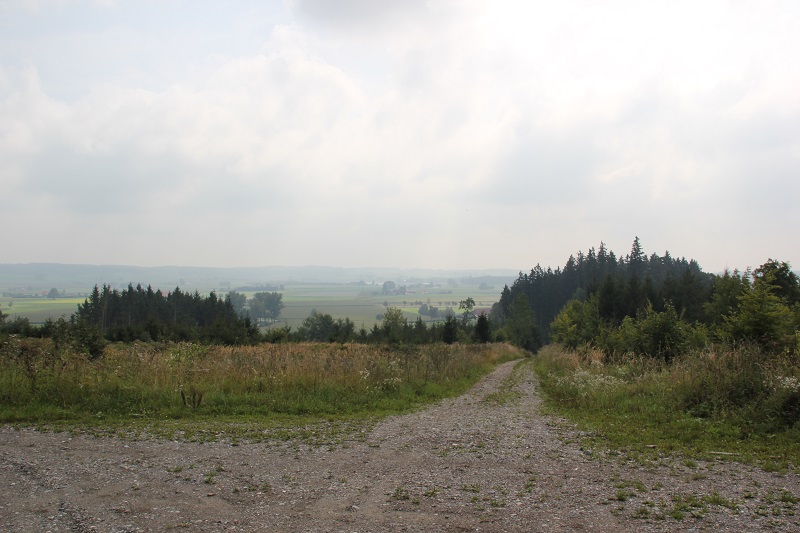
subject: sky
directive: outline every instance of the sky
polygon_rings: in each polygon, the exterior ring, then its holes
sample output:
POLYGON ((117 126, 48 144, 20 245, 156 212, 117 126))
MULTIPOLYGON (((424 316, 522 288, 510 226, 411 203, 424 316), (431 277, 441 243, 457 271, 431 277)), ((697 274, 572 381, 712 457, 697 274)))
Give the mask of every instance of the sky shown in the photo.
POLYGON ((0 0, 0 263, 42 262, 152 266, 232 266, 305 265, 455 269, 507 268, 527 271, 536 265, 562 267, 570 255, 601 244, 624 256, 637 235, 645 252, 695 258, 707 272, 756 267, 772 258, 800 267, 800 239, 797 235, 800 179, 800 2, 760 0, 649 1, 303 0, 242 1, 0 0))

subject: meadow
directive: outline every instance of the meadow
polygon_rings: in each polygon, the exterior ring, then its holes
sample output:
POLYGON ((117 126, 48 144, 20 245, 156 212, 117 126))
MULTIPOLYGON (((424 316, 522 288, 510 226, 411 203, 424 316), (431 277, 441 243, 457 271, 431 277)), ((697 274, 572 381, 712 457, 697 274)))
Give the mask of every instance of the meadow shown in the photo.
POLYGON ((92 359, 50 339, 10 337, 0 352, 0 422, 25 423, 71 422, 89 425, 143 420, 152 421, 219 418, 242 421, 280 416, 322 418, 373 417, 406 411, 435 400, 461 394, 498 363, 522 357, 524 352, 505 344, 481 345, 435 344, 411 347, 392 347, 384 345, 300 343, 227 346, 180 343, 137 343, 108 345, 102 358, 92 359))

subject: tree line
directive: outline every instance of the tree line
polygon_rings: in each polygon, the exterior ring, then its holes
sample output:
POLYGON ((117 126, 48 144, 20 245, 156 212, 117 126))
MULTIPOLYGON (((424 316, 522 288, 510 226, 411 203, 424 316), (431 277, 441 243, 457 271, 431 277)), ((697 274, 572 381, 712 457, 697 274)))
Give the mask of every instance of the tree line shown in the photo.
POLYGON ((420 316, 412 323, 399 308, 388 306, 380 320, 370 328, 358 327, 350 318, 335 318, 331 315, 313 310, 298 328, 272 327, 262 333, 258 324, 271 325, 278 319, 283 308, 282 294, 263 292, 249 298, 232 290, 221 299, 214 291, 207 296, 175 289, 165 294, 160 290, 130 284, 126 289, 116 290, 107 285, 95 286, 90 294, 69 319, 48 320, 41 326, 33 326, 26 317, 6 322, 6 315, 0 314, 0 334, 28 337, 50 337, 95 357, 101 355, 106 342, 197 342, 234 345, 264 342, 315 342, 413 344, 468 342, 488 342, 493 340, 488 316, 473 316, 474 300, 470 297, 460 303, 460 318, 449 308, 442 321, 427 325, 420 316))
POLYGON ((276 292, 258 292, 250 298, 233 290, 222 298, 213 292, 206 296, 177 289, 167 293, 130 285, 122 291, 97 285, 69 320, 49 320, 38 329, 21 317, 10 322, 0 312, 0 334, 61 337, 94 356, 101 354, 104 342, 161 341, 185 341, 227 344, 252 344, 260 342, 346 342, 407 344, 508 341, 531 351, 552 340, 573 348, 588 344, 609 353, 644 353, 669 359, 689 350, 715 343, 752 342, 771 352, 797 352, 800 341, 800 282, 787 263, 771 259, 753 271, 727 271, 720 275, 704 273, 696 261, 673 257, 670 253, 646 255, 637 236, 628 255, 618 257, 601 242, 599 248, 571 255, 562 269, 535 267, 528 273, 521 273, 511 287, 505 286, 489 315, 475 316, 473 298, 460 301, 458 312, 448 308, 441 320, 430 325, 421 319, 409 320, 399 308, 389 306, 372 328, 359 327, 351 320, 313 311, 298 328, 271 327, 262 333, 258 325, 274 326, 283 308, 282 295, 276 292))
POLYGON ((81 350, 95 356, 102 352, 104 342, 165 341, 188 341, 227 344, 246 344, 260 341, 259 330, 249 316, 243 316, 237 312, 230 297, 220 298, 213 292, 206 296, 181 290, 179 287, 165 294, 161 291, 129 284, 126 289, 118 290, 106 285, 94 287, 89 297, 77 309, 69 319, 48 320, 40 327, 35 327, 25 318, 19 318, 9 322, 0 317, 0 332, 25 336, 60 337, 69 338, 81 350))

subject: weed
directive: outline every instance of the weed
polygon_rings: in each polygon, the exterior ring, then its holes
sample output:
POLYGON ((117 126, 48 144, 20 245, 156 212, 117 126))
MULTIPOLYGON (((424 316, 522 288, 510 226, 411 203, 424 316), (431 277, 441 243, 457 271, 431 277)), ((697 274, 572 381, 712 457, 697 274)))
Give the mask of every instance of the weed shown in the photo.
POLYGON ((671 510, 669 514, 673 519, 678 520, 683 520, 685 517, 685 513, 680 509, 676 507, 671 510))
POLYGON ((702 517, 706 511, 706 503, 695 495, 693 494, 681 494, 672 496, 673 507, 669 515, 678 520, 683 519, 686 515, 688 513, 697 518, 702 517))
POLYGON ((638 480, 630 480, 628 481, 620 480, 615 483, 615 488, 621 489, 628 488, 632 488, 640 492, 647 492, 647 488, 645 484, 638 480))
POLYGON ((480 488, 478 484, 466 484, 462 485, 461 490, 465 492, 478 493, 480 492, 480 488))
POLYGON ((404 487, 401 486, 396 488, 392 495, 392 499, 404 501, 410 500, 411 497, 408 490, 404 487))
POLYGON ((523 488, 523 492, 526 493, 532 493, 534 488, 536 484, 536 480, 537 480, 536 476, 531 476, 525 483, 523 488))
POLYGON ((204 391, 196 389, 194 385, 190 385, 188 392, 185 392, 183 386, 179 388, 181 399, 184 406, 188 406, 195 410, 199 408, 202 402, 204 394, 204 391))
POLYGON ((635 494, 623 489, 619 489, 618 491, 617 489, 614 500, 615 499, 622 502, 627 501, 630 497, 634 495, 635 494))
POLYGON ((702 498, 702 501, 711 505, 721 506, 733 510, 738 510, 738 505, 734 502, 723 497, 716 491, 711 494, 702 498))

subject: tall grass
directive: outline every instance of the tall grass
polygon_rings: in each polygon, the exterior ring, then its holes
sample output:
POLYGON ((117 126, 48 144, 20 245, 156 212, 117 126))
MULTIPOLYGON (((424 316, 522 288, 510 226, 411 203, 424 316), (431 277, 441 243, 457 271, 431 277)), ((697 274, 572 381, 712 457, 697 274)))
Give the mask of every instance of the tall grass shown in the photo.
POLYGON ((605 441, 613 446, 641 452, 678 450, 696 454, 730 454, 743 460, 769 461, 777 459, 800 467, 800 369, 795 360, 782 356, 771 356, 754 347, 696 352, 685 355, 668 364, 652 358, 628 356, 608 362, 599 352, 590 350, 566 351, 555 345, 542 350, 535 364, 549 407, 600 433, 605 441))
POLYGON ((432 345, 404 348, 351 344, 285 344, 233 347, 181 343, 159 344, 120 344, 107 347, 103 357, 95 360, 55 346, 50 339, 18 339, 13 337, 0 348, 0 422, 35 422, 76 419, 80 420, 135 417, 155 419, 215 416, 245 416, 278 413, 293 415, 321 415, 378 414, 411 409, 423 403, 462 392, 499 362, 521 357, 520 351, 506 345, 432 345))

